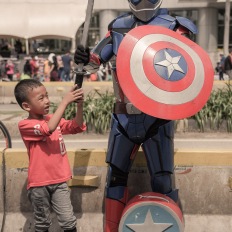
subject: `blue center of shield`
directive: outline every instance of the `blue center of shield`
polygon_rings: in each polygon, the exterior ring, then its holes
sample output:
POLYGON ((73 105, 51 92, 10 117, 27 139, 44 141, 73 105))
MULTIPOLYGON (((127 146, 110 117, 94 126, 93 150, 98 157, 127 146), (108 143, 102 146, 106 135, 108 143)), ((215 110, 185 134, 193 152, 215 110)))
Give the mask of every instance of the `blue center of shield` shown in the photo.
POLYGON ((161 207, 152 205, 146 205, 135 208, 130 212, 127 212, 126 216, 122 219, 123 221, 123 232, 142 231, 141 229, 144 228, 150 228, 149 232, 150 231, 154 231, 163 232, 161 231, 170 232, 179 232, 180 228, 176 219, 173 214, 169 212, 165 209, 161 207))
POLYGON ((157 52, 154 58, 154 66, 155 70, 159 75, 161 77, 166 80, 171 81, 178 81, 184 78, 187 72, 187 63, 182 55, 178 52, 172 49, 164 49, 157 52))

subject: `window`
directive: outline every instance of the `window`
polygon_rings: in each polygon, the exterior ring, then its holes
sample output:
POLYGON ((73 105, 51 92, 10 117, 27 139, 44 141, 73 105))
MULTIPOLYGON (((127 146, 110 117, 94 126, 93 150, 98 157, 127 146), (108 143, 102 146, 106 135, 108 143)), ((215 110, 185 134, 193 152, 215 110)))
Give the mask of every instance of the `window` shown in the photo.
MULTIPOLYGON (((225 10, 223 9, 219 9, 218 12, 218 48, 221 49, 223 48, 224 36, 224 20, 225 10)), ((229 43, 229 47, 232 47, 232 24, 231 26, 232 20, 232 10, 230 14, 231 15, 230 20, 230 28, 229 43)))

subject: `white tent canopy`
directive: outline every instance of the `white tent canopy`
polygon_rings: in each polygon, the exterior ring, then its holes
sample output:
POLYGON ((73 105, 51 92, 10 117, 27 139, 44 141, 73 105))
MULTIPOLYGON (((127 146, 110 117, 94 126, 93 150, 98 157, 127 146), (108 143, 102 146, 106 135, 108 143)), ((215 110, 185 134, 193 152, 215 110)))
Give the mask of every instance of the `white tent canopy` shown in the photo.
POLYGON ((26 39, 45 36, 49 36, 69 38, 74 39, 78 29, 85 20, 85 16, 87 4, 88 1, 82 0, 0 0, 0 7, 1 11, 0 16, 0 36, 7 36, 18 37, 26 39))

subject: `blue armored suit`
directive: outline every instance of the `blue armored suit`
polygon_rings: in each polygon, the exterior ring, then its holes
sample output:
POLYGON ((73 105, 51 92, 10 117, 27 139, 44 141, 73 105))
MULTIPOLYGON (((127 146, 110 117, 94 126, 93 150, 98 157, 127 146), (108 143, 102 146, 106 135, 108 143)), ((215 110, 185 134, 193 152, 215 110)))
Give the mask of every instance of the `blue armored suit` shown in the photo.
MULTIPOLYGON (((112 21, 108 27, 109 31, 104 39, 92 50, 90 61, 86 68, 89 72, 95 72, 102 63, 110 62, 113 73, 113 83, 116 100, 114 106, 106 160, 109 165, 107 177, 106 191, 105 195, 106 199, 106 210, 105 214, 106 220, 106 231, 117 231, 111 223, 117 224, 119 219, 111 218, 117 216, 112 216, 111 210, 114 209, 115 215, 120 214, 127 202, 128 193, 127 186, 128 176, 136 154, 141 145, 145 155, 151 179, 151 185, 152 191, 164 194, 176 201, 178 200, 178 190, 173 188, 172 177, 174 166, 174 146, 173 142, 174 132, 174 122, 167 120, 153 117, 142 112, 133 105, 128 99, 120 87, 119 81, 118 83, 116 62, 118 49, 125 35, 132 29, 139 26, 148 25, 162 26, 190 38, 192 34, 198 33, 195 25, 188 19, 181 17, 173 17, 169 15, 167 9, 159 9, 154 17, 145 22, 137 18, 131 13, 125 14, 112 21)), ((127 76, 125 76, 125 83, 127 80, 127 76)), ((160 109, 153 109, 158 111, 160 109)))

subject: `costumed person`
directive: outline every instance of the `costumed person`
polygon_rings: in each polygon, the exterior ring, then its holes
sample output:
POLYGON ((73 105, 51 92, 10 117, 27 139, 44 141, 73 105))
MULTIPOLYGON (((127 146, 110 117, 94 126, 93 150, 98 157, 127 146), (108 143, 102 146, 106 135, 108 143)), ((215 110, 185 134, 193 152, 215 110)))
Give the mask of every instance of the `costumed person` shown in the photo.
MULTIPOLYGON (((128 0, 131 12, 118 17, 111 22, 108 27, 108 32, 104 38, 89 52, 89 47, 85 48, 79 44, 75 52, 74 59, 76 64, 84 63, 84 69, 91 73, 96 72, 101 65, 110 61, 112 65, 112 74, 114 89, 116 100, 113 111, 111 129, 109 137, 106 161, 109 165, 108 170, 105 197, 105 209, 104 232, 118 232, 118 228, 123 211, 128 201, 128 186, 127 184, 129 172, 137 152, 141 145, 145 154, 148 168, 151 179, 151 188, 153 192, 164 194, 176 202, 178 201, 178 190, 173 188, 172 177, 174 169, 174 145, 173 141, 174 135, 174 121, 166 118, 158 118, 143 112, 128 99, 127 94, 132 91, 132 87, 128 86, 128 89, 122 89, 121 82, 117 76, 120 67, 117 66, 118 53, 120 45, 130 31, 141 26, 159 26, 170 29, 172 33, 183 35, 184 39, 190 40, 193 34, 197 34, 197 29, 193 22, 183 17, 173 17, 168 14, 168 10, 160 8, 162 0, 128 0)), ((178 59, 170 59, 177 54, 169 54, 167 49, 166 55, 166 64, 159 66, 166 69, 165 74, 170 75, 176 72, 183 74, 186 69, 182 68, 177 64, 178 59), (168 67, 167 62, 169 62, 170 67, 168 67)), ((138 67, 134 65, 128 69, 137 73, 138 67)), ((123 77, 125 83, 128 83, 128 77, 126 73, 123 77)), ((159 111, 159 108, 154 107, 152 111, 159 111)), ((126 54, 127 50, 126 48, 123 53, 126 54)), ((186 66, 185 62, 180 66, 186 66)), ((144 106, 148 102, 143 102, 144 106)))

